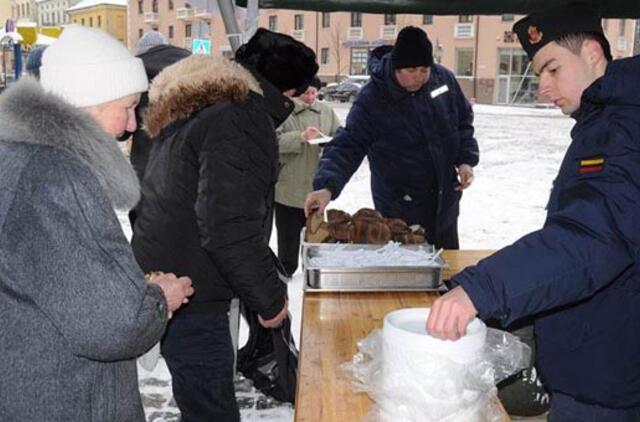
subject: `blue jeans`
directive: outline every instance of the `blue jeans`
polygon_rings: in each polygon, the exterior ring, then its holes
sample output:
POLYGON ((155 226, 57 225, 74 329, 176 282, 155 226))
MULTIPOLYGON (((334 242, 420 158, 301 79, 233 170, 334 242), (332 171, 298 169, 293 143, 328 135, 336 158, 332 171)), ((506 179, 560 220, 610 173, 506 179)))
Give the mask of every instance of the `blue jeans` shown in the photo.
POLYGON ((640 422, 640 408, 630 409, 612 409, 590 404, 581 403, 570 396, 556 392, 554 392, 551 399, 551 405, 548 422, 640 422))
POLYGON ((187 313, 178 311, 170 322, 162 344, 162 352, 172 377, 173 394, 181 413, 181 422, 238 422, 240 419, 238 406, 236 401, 233 374, 233 365, 234 355, 230 335, 228 314, 223 312, 211 313, 187 313))

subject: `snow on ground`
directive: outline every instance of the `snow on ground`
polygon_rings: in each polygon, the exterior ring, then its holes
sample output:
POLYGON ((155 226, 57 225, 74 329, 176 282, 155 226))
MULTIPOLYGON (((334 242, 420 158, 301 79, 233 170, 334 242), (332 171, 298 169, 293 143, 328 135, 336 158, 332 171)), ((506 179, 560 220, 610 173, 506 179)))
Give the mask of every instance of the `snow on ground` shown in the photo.
MULTIPOLYGON (((508 245, 525 234, 541 227, 545 216, 544 210, 552 183, 570 140, 569 134, 573 121, 554 109, 536 109, 474 105, 476 134, 480 148, 480 164, 475 168, 476 181, 465 193, 462 201, 459 228, 462 249, 493 249, 508 245)), ((148 422, 176 422, 180 415, 172 398, 169 373, 162 359, 154 371, 148 372, 140 367, 140 386, 148 422)), ((236 386, 243 421, 290 421, 294 418, 291 406, 275 404, 253 390, 247 382, 240 380, 236 386)), ((366 159, 337 200, 329 206, 352 212, 372 204, 369 188, 369 170, 366 159)), ((290 308, 293 319, 293 333, 299 345, 302 298, 302 276, 299 270, 289 284, 290 308)), ((336 110, 343 122, 349 109, 349 104, 335 104, 336 110)), ((125 214, 120 214, 119 218, 127 235, 131 232, 125 214)), ((241 345, 246 340, 248 329, 242 325, 240 336, 241 345)), ((271 240, 272 249, 276 250, 276 239, 274 235, 271 240)))

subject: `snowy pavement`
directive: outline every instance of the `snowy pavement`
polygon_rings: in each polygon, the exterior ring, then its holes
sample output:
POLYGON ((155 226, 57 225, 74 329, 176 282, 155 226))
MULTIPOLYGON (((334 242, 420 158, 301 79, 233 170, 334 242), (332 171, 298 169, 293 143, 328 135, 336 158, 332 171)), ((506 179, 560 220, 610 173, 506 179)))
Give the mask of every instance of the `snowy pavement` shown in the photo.
MULTIPOLYGON (((466 191, 462 200, 459 228, 462 249, 493 249, 508 245, 527 233, 541 227, 545 216, 545 207, 551 185, 570 140, 569 132, 574 122, 554 109, 536 109, 474 105, 476 134, 480 147, 480 165, 475 169, 476 178, 474 184, 466 191)), ((162 359, 153 372, 139 368, 140 386, 148 422, 175 422, 179 420, 179 412, 172 398, 169 373, 162 359)), ((243 421, 287 422, 293 420, 293 409, 288 405, 279 405, 256 393, 246 381, 237 382, 237 394, 243 421)), ((369 170, 366 160, 345 188, 341 196, 331 206, 350 212, 372 204, 369 188, 369 170)), ((293 318, 293 333, 299 345, 300 322, 302 299, 302 278, 299 270, 289 284, 290 308, 293 318)), ((336 110, 343 122, 348 112, 349 104, 336 104, 336 110)), ((126 234, 130 235, 130 229, 125 215, 121 213, 120 218, 126 234)), ((241 345, 247 336, 247 328, 243 325, 240 336, 241 345)), ((275 235, 271 240, 272 248, 276 249, 275 235)))

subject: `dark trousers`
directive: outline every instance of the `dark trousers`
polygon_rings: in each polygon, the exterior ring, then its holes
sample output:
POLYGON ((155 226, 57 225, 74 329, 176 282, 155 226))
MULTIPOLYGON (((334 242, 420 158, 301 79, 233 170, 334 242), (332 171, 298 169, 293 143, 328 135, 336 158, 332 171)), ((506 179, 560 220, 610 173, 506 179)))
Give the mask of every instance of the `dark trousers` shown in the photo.
MULTIPOLYGON (((458 250, 459 248, 459 238, 458 234, 457 219, 455 222, 437 236, 433 242, 437 249, 441 248, 445 249, 458 250)), ((431 238, 427 240, 431 242, 431 238)))
POLYGON ((228 316, 226 312, 208 313, 178 312, 170 322, 165 336, 162 342, 162 352, 172 377, 173 394, 181 414, 181 422, 240 422, 239 408, 236 401, 233 376, 234 353, 231 341, 228 316))
POLYGON ((555 392, 551 398, 551 407, 548 422, 640 422, 640 408, 630 409, 612 409, 606 408, 596 405, 592 405, 579 402, 570 396, 555 392))
POLYGON ((300 245, 300 232, 307 222, 302 208, 291 207, 275 202, 275 216, 278 241, 278 257, 287 273, 286 276, 292 276, 295 272, 298 266, 299 251, 300 245))

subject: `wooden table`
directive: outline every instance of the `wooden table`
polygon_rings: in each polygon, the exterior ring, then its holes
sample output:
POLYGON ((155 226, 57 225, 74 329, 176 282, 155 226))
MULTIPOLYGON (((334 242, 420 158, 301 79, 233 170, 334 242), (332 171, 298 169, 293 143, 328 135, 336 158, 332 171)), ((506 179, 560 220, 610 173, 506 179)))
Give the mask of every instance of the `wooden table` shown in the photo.
MULTIPOLYGON (((295 422, 358 422, 363 420, 373 403, 365 393, 357 394, 353 392, 350 380, 340 375, 338 369, 341 364, 350 360, 357 351, 356 342, 369 335, 374 328, 382 328, 384 316, 395 309, 410 307, 429 307, 439 294, 435 292, 384 292, 350 293, 323 293, 313 292, 304 295, 298 384, 297 388, 295 422)), ((443 256, 450 267, 444 271, 443 278, 447 279, 468 265, 472 265, 494 251, 444 251, 443 256)), ((505 412, 505 422, 510 420, 505 412)))

